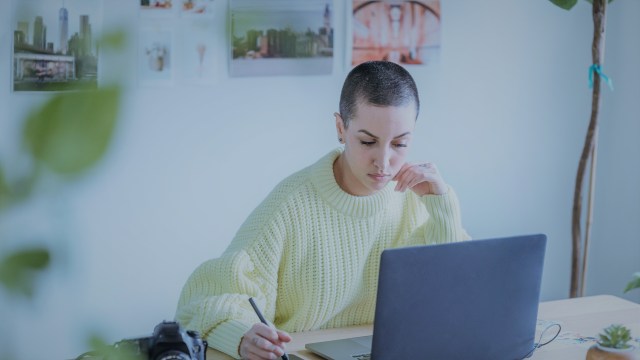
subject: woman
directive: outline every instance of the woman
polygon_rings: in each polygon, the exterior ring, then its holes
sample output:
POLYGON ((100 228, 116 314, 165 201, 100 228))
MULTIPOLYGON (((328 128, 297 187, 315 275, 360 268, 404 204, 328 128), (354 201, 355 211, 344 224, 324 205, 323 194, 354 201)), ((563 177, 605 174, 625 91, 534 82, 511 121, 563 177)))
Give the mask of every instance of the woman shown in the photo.
POLYGON ((254 359, 275 359, 281 356, 292 337, 286 333, 373 323, 380 253, 386 248, 458 241, 469 238, 462 225, 456 196, 432 163, 409 163, 405 161, 419 110, 419 98, 414 80, 404 68, 392 62, 374 61, 358 65, 349 73, 342 88, 339 113, 335 114, 337 136, 344 148, 333 150, 314 164, 284 179, 250 215, 220 258, 209 260, 198 267, 185 284, 179 301, 176 318, 185 328, 199 330, 210 346, 237 358, 254 359), (248 300, 249 296, 255 298, 265 315, 279 330, 274 330, 260 323, 248 300))

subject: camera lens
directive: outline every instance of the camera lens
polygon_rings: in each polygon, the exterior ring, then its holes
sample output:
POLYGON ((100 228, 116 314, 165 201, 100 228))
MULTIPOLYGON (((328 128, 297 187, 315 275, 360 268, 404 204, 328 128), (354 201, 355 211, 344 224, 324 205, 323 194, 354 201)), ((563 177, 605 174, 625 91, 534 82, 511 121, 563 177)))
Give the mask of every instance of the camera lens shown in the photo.
POLYGON ((157 355, 154 359, 155 360, 191 360, 191 358, 189 354, 185 354, 184 352, 174 350, 170 350, 168 351, 167 351, 157 355))

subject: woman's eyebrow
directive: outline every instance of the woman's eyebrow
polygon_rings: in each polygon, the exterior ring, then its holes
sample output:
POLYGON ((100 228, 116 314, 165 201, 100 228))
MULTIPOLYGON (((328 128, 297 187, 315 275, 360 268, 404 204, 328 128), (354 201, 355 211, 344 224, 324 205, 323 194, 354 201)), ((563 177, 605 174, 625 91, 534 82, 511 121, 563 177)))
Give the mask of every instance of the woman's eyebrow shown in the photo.
POLYGON ((362 129, 357 132, 359 132, 363 133, 373 138, 377 139, 379 138, 368 131, 363 129, 362 129))
POLYGON ((412 133, 410 132, 406 132, 404 133, 399 135, 393 138, 396 139, 397 139, 408 135, 412 133))
MULTIPOLYGON (((365 134, 375 139, 377 139, 379 138, 368 131, 363 129, 357 131, 365 134)), ((397 139, 408 135, 412 132, 406 132, 404 133, 394 137, 394 139, 397 139)))

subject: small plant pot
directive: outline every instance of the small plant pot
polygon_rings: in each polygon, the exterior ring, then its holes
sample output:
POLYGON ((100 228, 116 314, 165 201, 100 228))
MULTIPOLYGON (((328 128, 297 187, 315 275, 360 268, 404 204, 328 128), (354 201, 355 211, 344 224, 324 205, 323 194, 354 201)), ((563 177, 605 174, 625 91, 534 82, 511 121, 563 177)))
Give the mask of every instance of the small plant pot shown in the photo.
POLYGON ((636 351, 636 348, 632 346, 628 348, 624 349, 620 349, 604 347, 598 344, 595 344, 588 349, 586 356, 586 360, 640 360, 636 351))

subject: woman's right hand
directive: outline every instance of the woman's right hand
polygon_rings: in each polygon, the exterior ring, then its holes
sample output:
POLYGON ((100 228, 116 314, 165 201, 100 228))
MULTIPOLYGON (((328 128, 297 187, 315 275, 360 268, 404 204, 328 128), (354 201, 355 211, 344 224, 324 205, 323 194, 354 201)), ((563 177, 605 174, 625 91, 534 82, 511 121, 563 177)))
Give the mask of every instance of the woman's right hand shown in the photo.
POLYGON ((286 332, 274 329, 262 323, 255 323, 253 327, 244 334, 239 345, 239 353, 242 359, 251 360, 277 359, 285 353, 285 344, 292 340, 291 336, 286 332))

